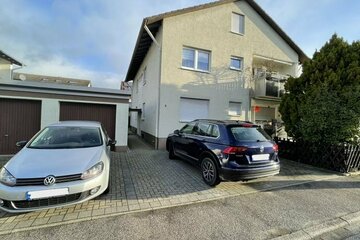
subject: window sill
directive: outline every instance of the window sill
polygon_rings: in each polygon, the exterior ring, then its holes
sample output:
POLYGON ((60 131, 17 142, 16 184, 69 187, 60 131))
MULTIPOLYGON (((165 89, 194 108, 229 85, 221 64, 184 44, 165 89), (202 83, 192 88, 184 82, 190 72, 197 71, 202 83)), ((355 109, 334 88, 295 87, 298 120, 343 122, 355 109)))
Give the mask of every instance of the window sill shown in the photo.
POLYGON ((197 69, 184 67, 183 66, 179 68, 181 69, 191 71, 202 73, 210 74, 210 71, 200 70, 197 69))
POLYGON ((239 71, 237 72, 241 72, 244 70, 242 69, 235 68, 233 67, 229 67, 230 70, 239 71))
POLYGON ((229 32, 237 35, 244 36, 246 34, 238 32, 231 31, 229 32))

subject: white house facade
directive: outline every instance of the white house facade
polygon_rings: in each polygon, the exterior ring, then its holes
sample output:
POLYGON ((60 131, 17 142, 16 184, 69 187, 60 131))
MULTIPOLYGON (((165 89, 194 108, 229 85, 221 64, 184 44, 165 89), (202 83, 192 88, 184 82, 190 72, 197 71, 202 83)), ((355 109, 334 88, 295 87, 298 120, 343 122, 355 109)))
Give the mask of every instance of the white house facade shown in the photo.
POLYGON ((284 92, 284 83, 289 76, 298 76, 301 63, 308 58, 299 48, 275 23, 253 0, 243 0, 233 1, 225 0, 162 14, 144 19, 125 81, 133 81, 130 126, 141 136, 156 148, 164 148, 167 135, 192 120, 204 118, 215 119, 229 119, 251 121, 262 124, 281 119, 278 109, 281 96, 284 92))

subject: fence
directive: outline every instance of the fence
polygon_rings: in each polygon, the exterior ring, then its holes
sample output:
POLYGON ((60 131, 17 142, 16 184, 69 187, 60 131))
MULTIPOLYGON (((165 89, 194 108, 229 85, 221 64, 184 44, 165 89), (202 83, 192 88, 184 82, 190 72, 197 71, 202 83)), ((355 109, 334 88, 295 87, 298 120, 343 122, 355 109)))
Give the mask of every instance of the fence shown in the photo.
POLYGON ((340 172, 344 172, 346 173, 360 170, 360 146, 358 145, 345 144, 333 145, 326 145, 316 144, 300 141, 294 141, 287 139, 279 139, 275 139, 275 140, 279 146, 279 156, 285 158, 296 161, 320 167, 340 172))

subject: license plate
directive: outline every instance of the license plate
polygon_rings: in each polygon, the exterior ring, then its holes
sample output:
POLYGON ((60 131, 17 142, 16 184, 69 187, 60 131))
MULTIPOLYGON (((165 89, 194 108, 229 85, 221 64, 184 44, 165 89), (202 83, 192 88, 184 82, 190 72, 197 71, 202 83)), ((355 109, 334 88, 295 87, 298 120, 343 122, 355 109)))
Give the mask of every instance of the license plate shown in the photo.
POLYGON ((30 200, 37 199, 54 197, 68 195, 69 193, 69 189, 67 188, 62 188, 60 189, 53 189, 37 191, 30 191, 26 193, 26 200, 30 200))
POLYGON ((270 154, 258 154, 256 155, 252 155, 252 160, 255 161, 265 160, 269 160, 270 154))

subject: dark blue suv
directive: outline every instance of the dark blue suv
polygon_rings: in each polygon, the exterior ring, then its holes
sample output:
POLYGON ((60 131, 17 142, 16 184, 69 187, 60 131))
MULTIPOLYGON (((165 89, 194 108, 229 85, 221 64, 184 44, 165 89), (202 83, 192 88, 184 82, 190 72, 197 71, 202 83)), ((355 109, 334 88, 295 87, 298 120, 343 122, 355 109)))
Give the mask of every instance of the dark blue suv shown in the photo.
POLYGON ((202 176, 204 180, 208 185, 213 186, 217 185, 222 180, 246 180, 269 176, 278 174, 280 170, 280 164, 278 156, 278 147, 264 131, 261 127, 250 122, 234 121, 204 120, 196 120, 187 124, 180 130, 176 130, 168 136, 166 144, 170 159, 177 157, 197 163, 201 168, 202 176))

